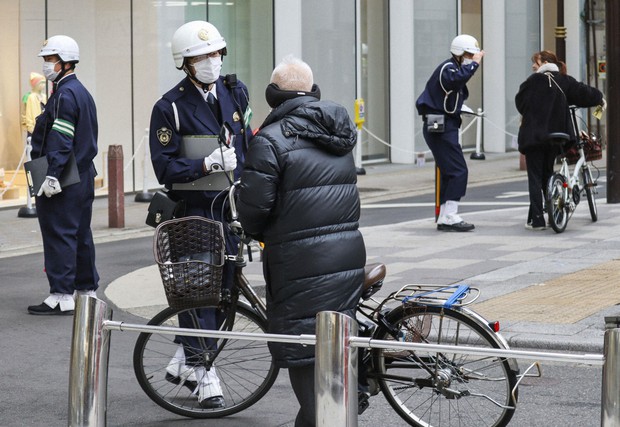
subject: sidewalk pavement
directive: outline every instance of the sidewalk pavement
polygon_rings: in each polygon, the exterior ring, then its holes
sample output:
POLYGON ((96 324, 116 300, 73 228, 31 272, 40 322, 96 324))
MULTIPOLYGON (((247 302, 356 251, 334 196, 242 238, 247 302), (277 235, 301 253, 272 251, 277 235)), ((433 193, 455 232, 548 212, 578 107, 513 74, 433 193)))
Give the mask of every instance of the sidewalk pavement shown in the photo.
MULTIPOLYGON (((586 201, 577 209, 564 233, 556 234, 551 229, 534 233, 523 228, 528 208, 523 204, 507 209, 488 210, 465 214, 465 219, 476 224, 476 231, 468 233, 443 233, 436 230, 430 206, 427 218, 394 224, 361 228, 367 247, 368 262, 384 262, 387 266, 388 275, 380 295, 384 295, 407 283, 439 284, 466 283, 481 290, 480 297, 472 308, 490 320, 500 320, 502 331, 512 347, 602 353, 606 316, 620 315, 620 285, 620 221, 620 205, 607 204, 604 199, 599 199, 599 222, 591 223, 586 201)), ((371 205, 409 196, 432 193, 435 185, 434 163, 430 162, 423 166, 390 164, 365 166, 366 174, 358 178, 363 209, 372 209, 371 205)), ((114 308, 147 318, 166 304, 157 269, 154 265, 117 278, 99 296, 111 303, 114 308)), ((101 197, 95 200, 92 227, 96 244, 117 240, 153 236, 153 229, 143 224, 148 204, 135 202, 133 194, 125 198, 125 227, 120 229, 109 228, 107 198, 101 197)), ((43 251, 37 219, 17 218, 17 205, 0 210, 0 259, 43 251)), ((519 170, 519 153, 486 154, 486 160, 467 160, 470 168, 469 186, 523 179, 527 172, 519 170)), ((252 283, 263 283, 258 262, 248 264, 246 271, 252 283)), ((605 186, 603 175, 600 181, 605 186)))

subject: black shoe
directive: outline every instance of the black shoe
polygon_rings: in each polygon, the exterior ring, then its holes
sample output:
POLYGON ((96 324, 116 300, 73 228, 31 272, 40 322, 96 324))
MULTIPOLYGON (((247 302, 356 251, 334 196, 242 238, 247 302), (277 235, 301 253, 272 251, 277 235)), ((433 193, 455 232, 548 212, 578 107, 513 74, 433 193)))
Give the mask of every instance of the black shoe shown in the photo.
POLYGON ((74 314, 74 310, 70 310, 62 311, 60 308, 60 304, 57 304, 55 308, 50 308, 46 303, 42 303, 39 305, 35 305, 29 306, 27 310, 29 314, 38 315, 63 315, 68 316, 74 314))
POLYGON ((358 415, 361 415, 369 406, 369 400, 370 394, 366 392, 358 392, 358 415))
MULTIPOLYGON (((168 372, 166 372, 165 378, 167 381, 177 385, 181 384, 182 380, 181 378, 173 375, 168 372)), ((193 392, 196 388, 197 386, 197 382, 193 381, 185 380, 183 383, 184 386, 188 388, 193 392)))
POLYGON ((475 226, 464 221, 460 221, 462 222, 451 224, 438 224, 437 226, 437 230, 444 231, 465 232, 473 230, 475 226))
POLYGON ((223 397, 224 396, 214 396, 205 399, 199 402, 200 407, 206 409, 213 409, 224 408, 225 406, 225 401, 223 397))

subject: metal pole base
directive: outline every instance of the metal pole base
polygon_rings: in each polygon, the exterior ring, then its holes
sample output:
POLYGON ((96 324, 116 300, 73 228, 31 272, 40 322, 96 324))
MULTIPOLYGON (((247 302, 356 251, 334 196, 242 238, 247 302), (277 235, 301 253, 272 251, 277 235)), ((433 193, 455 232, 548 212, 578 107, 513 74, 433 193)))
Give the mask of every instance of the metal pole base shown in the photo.
POLYGON ((356 171, 357 175, 365 175, 366 173, 365 169, 362 167, 358 167, 360 168, 356 168, 356 171))
POLYGON ((150 202, 152 199, 154 195, 154 193, 148 192, 140 192, 142 193, 137 193, 134 200, 136 201, 134 202, 150 202))
POLYGON ((18 211, 18 212, 17 216, 21 218, 36 218, 37 216, 37 212, 35 207, 28 207, 24 206, 26 207, 21 207, 18 211))
POLYGON ((470 159, 477 160, 485 160, 486 158, 484 153, 473 153, 470 155, 470 159))

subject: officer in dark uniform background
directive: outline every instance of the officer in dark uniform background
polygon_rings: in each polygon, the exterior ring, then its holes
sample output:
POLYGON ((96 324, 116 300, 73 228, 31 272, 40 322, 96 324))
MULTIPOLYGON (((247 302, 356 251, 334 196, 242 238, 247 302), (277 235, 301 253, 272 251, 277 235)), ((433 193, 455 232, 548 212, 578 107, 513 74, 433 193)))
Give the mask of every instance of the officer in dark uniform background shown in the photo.
POLYGON ((98 150, 97 144, 98 128, 95 103, 91 95, 74 74, 75 64, 79 62, 79 49, 76 41, 67 36, 59 35, 48 38, 38 56, 44 58, 43 73, 47 80, 53 82, 53 92, 42 114, 37 117, 31 140, 33 159, 46 156, 49 165, 44 183, 38 191, 36 202, 44 249, 45 267, 50 287, 50 296, 41 304, 28 307, 28 313, 38 315, 53 315, 72 314, 74 310, 74 294, 79 293, 94 296, 98 286, 99 276, 95 266, 95 251, 91 229, 92 207, 94 199, 94 180, 96 172, 93 162, 98 150), (59 179, 72 153, 75 158, 81 182, 61 188, 59 179))
MULTIPOLYGON (((187 216, 196 215, 222 221, 223 203, 224 197, 216 197, 220 193, 212 191, 181 191, 173 189, 174 184, 188 183, 210 174, 233 171, 236 180, 240 176, 248 141, 252 134, 249 124, 251 112, 247 87, 233 75, 221 76, 222 58, 227 54, 226 42, 215 26, 205 21, 194 21, 182 25, 173 36, 171 46, 176 68, 185 72, 186 77, 158 100, 152 111, 150 129, 150 143, 151 157, 156 176, 176 197, 185 200, 187 216), (183 136, 218 135, 224 121, 230 125, 235 136, 233 146, 229 148, 222 146, 203 158, 195 159, 180 157, 183 136)), ((167 380, 177 383, 195 384, 200 406, 207 408, 219 408, 225 405, 215 367, 207 371, 194 361, 196 354, 191 347, 200 348, 195 337, 177 337, 178 348, 167 369, 167 380)), ((215 312, 203 309, 200 315, 203 328, 215 328, 217 323, 215 312)), ((224 287, 232 286, 233 265, 227 261, 224 267, 224 287)), ((228 253, 237 253, 237 242, 236 237, 225 230, 228 253)), ((190 318, 180 315, 179 319, 181 327, 193 327, 190 318)))
POLYGON ((458 203, 466 193, 468 170, 459 141, 460 116, 463 103, 468 97, 468 91, 466 84, 476 71, 484 54, 480 49, 477 41, 474 37, 463 34, 454 38, 450 46, 451 58, 443 62, 437 67, 428 81, 424 91, 416 101, 416 107, 424 122, 423 129, 424 137, 440 170, 440 212, 437 222, 437 229, 443 231, 469 231, 475 229, 474 225, 466 222, 458 215, 458 203), (429 132, 427 126, 427 117, 430 114, 444 115, 444 132, 429 132))

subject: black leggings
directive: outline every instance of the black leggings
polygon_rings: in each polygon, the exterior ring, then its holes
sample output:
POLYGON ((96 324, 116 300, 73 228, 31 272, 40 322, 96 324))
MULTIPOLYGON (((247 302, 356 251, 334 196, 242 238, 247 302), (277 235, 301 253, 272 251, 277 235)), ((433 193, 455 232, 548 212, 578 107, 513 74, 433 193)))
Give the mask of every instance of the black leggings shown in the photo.
POLYGON ((314 364, 305 366, 288 368, 290 381, 295 394, 300 405, 300 409, 296 417, 295 423, 294 427, 315 427, 316 424, 315 415, 316 410, 314 384, 314 364))

